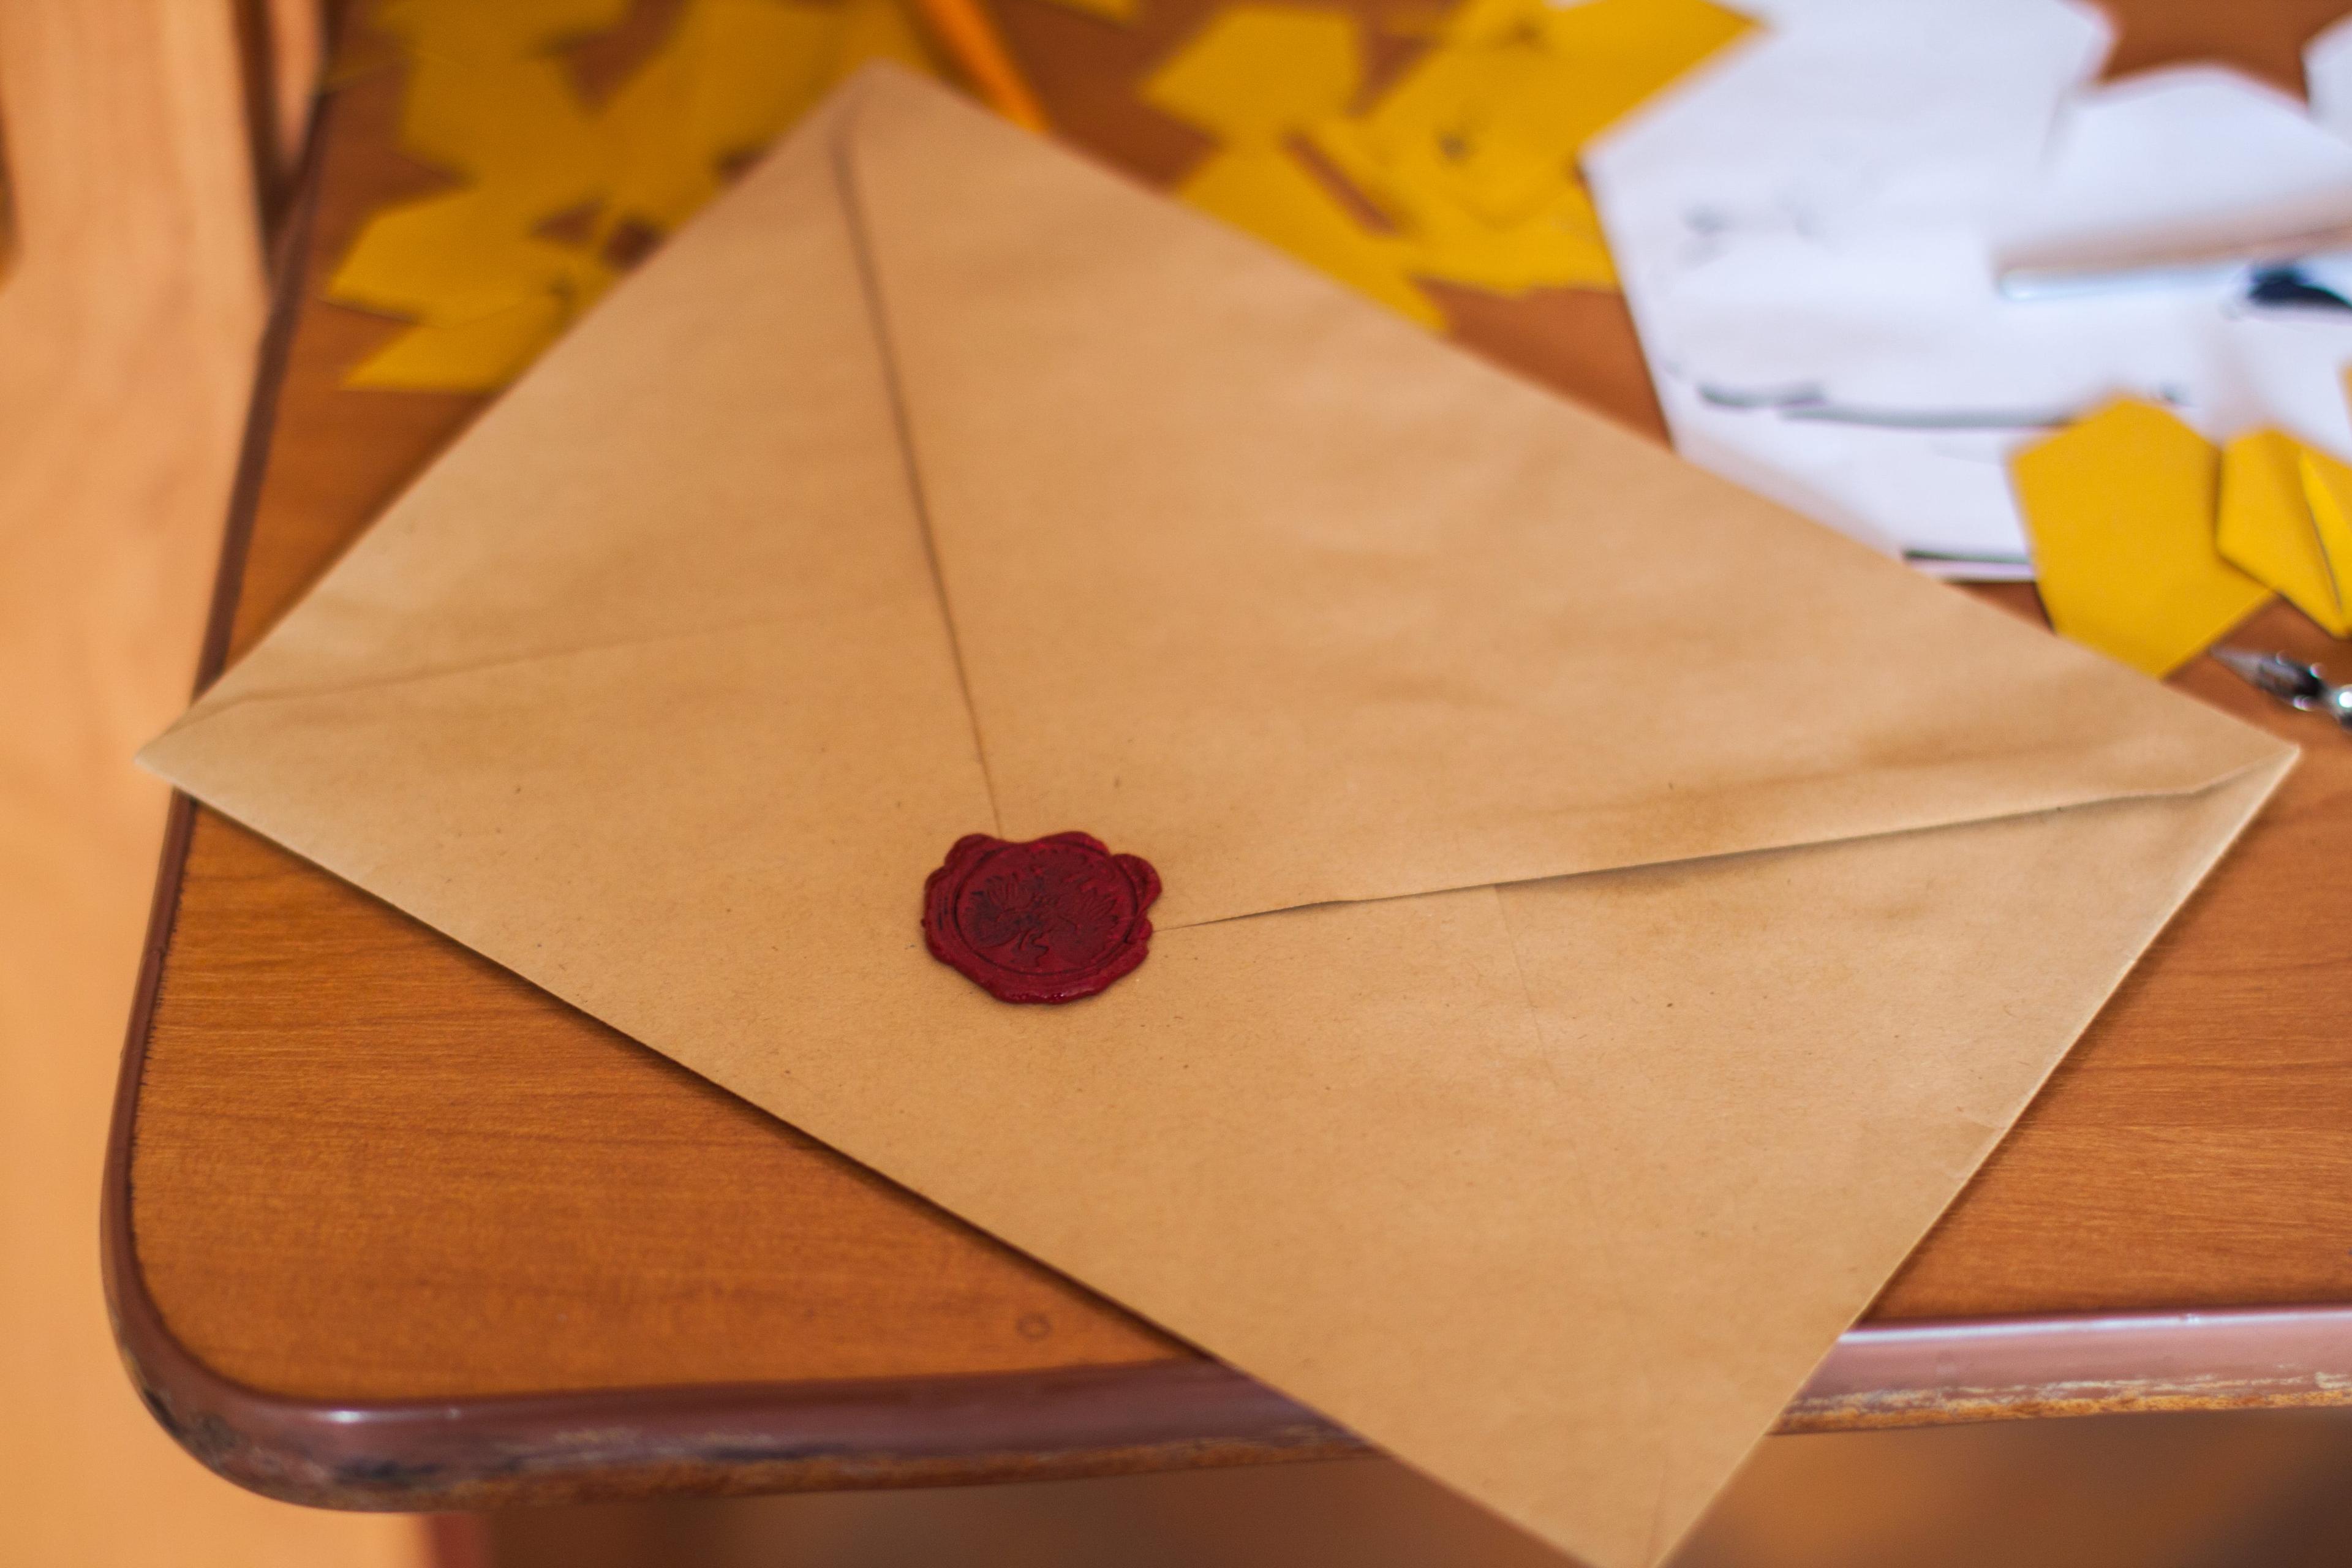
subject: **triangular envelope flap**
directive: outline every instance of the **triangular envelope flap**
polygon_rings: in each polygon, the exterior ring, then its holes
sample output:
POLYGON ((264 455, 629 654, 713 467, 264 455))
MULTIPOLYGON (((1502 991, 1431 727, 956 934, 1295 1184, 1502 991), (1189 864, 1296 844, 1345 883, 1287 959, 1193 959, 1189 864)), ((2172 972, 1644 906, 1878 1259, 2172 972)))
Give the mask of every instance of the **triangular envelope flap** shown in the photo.
POLYGON ((860 80, 846 158, 961 657, 1003 827, 1013 837, 1079 826, 1153 858, 1168 879, 1157 921, 1169 928, 1293 905, 1399 895, 1874 834, 2205 784, 2277 753, 2270 739, 1856 546, 1433 339, 1271 251, 906 75, 877 68, 860 80))
POLYGON ((687 932, 751 905, 808 901, 891 962, 901 957, 908 889, 956 837, 991 824, 987 798, 839 188, 828 108, 596 309, 411 488, 299 605, 140 758, 180 786, 578 1003, 578 968, 625 968, 651 942, 639 922, 687 932), (598 949, 595 921, 563 912, 603 903, 634 912, 616 949, 598 949))
MULTIPOLYGON (((2006 1131, 2135 959, 2290 768, 2284 754, 2210 790, 1845 844, 1518 885, 1499 890, 1538 1025, 1575 1105, 1592 1244, 1635 1295, 1650 1402, 1644 1419, 1662 1443, 1664 1481, 1645 1559, 1654 1559, 1686 1531, 1741 1458, 2006 1131)), ((1590 1506, 1541 1466, 1539 1435, 1495 1447, 1520 1494, 1497 1469, 1472 1490, 1540 1528, 1590 1506)))
POLYGON ((959 709, 942 748, 971 750, 888 390, 849 226, 839 203, 829 106, 598 305, 590 322, 561 342, 410 487, 304 597, 180 722, 184 728, 232 703, 406 681, 668 638, 719 637, 762 625, 877 609, 877 572, 894 575, 875 647, 936 675, 959 709))

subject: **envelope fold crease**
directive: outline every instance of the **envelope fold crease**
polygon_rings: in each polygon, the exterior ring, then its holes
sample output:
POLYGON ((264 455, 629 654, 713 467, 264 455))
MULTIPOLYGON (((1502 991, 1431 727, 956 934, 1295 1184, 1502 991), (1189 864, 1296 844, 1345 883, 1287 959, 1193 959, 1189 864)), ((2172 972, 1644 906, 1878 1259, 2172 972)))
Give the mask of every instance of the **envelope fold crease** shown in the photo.
POLYGON ((1031 140, 912 81, 877 74, 842 134, 945 595, 1006 832, 1021 837, 1077 825, 1150 856, 1168 879, 1154 922, 1166 928, 1319 902, 1407 895, 2009 816, 2126 795, 2195 790, 2266 754, 2266 740, 2222 718, 2183 715, 2150 685, 1761 501, 1462 354, 1239 236, 1073 158, 1041 158, 1031 140), (1087 235, 1042 267, 1042 236, 1087 235))

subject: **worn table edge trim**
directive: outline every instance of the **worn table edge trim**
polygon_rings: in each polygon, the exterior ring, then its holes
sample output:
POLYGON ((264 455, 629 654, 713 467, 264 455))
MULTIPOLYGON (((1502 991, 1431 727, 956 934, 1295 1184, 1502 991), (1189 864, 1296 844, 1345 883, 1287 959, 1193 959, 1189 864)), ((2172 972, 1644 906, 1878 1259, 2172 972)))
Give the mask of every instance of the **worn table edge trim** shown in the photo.
POLYGON ((1775 1426, 1780 1433, 1832 1431, 2035 1416, 2167 1410, 2352 1404, 2352 1303, 2165 1311, 2106 1312, 1862 1324, 1845 1332, 1775 1426))

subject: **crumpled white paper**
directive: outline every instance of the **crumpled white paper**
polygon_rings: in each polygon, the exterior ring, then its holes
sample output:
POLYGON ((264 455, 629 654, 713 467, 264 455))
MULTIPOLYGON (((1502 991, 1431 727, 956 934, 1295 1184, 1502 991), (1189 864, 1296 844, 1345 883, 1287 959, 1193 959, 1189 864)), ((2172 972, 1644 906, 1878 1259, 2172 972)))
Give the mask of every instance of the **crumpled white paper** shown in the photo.
MULTIPOLYGON (((2352 312, 2251 304, 2244 268, 2192 268, 2029 299, 2002 293, 2002 267, 2063 251, 2121 254, 2352 222, 2352 143, 2290 97, 2225 69, 2189 67, 2095 86, 2112 34, 2101 15, 2064 0, 1754 0, 1768 28, 1588 149, 1584 162, 1676 447, 1689 458, 1935 572, 1971 577, 2031 574, 2006 459, 2050 429, 2120 395, 2161 401, 2215 440, 2269 424, 2352 459, 2342 368, 2352 360, 2352 312)), ((2339 26, 2312 47, 2320 115, 2352 122, 2352 33, 2339 26)), ((2352 258, 2316 258, 2303 269, 2314 282, 2352 289, 2352 258)))

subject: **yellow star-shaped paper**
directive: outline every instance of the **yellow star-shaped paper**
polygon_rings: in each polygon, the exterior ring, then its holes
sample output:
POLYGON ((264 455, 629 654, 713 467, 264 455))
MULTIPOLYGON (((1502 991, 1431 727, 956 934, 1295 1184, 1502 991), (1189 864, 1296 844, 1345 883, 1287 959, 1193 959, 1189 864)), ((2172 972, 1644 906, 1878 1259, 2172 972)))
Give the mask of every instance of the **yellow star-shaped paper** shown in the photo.
POLYGON ((1543 0, 1468 0, 1436 26, 1432 45, 1368 110, 1355 105, 1364 79, 1357 18, 1339 9, 1247 4, 1222 10, 1146 82, 1145 100, 1218 139, 1219 150, 1178 190, 1181 198, 1255 233, 1423 324, 1442 325, 1442 313, 1414 280, 1443 281, 1513 296, 1538 288, 1614 288, 1616 279, 1596 214, 1576 172, 1576 153, 1591 135, 1752 26, 1746 17, 1703 0, 1588 0, 1566 7, 1543 0), (1333 173, 1386 224, 1370 223, 1325 176, 1333 173), (1318 171, 1300 152, 1307 146, 1327 168, 1318 171))

